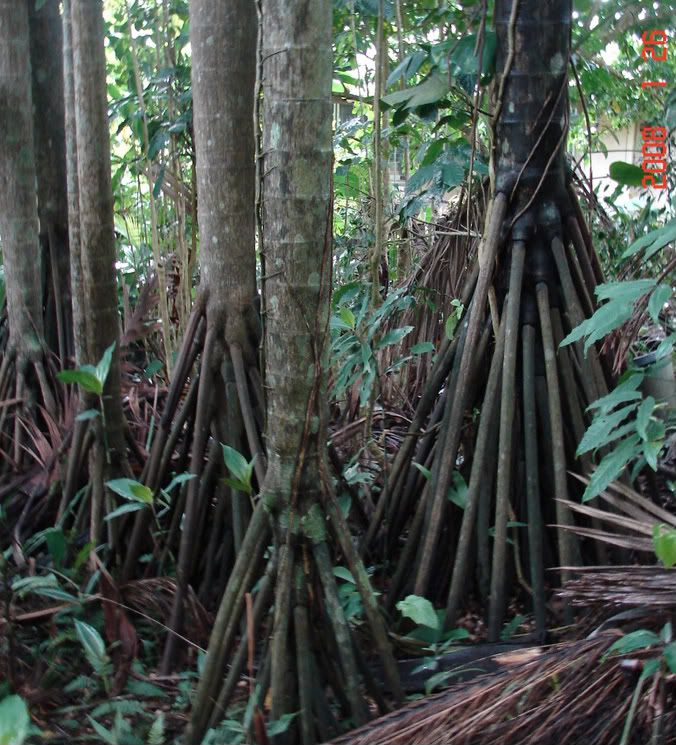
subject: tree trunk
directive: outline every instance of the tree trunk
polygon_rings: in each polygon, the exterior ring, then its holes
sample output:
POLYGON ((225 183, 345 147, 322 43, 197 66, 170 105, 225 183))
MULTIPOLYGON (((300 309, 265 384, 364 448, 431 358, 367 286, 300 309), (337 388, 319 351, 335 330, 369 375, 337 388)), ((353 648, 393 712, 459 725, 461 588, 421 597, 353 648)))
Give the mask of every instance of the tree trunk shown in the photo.
POLYGON ((29 50, 28 0, 1 0, 0 5, 0 97, 3 102, 0 110, 0 239, 4 262, 10 337, 10 354, 17 356, 20 368, 41 355, 43 343, 42 294, 40 285, 41 265, 38 237, 38 217, 36 199, 36 169, 33 142, 31 79, 29 50))
MULTIPOLYGON (((315 714, 318 706, 325 707, 328 683, 347 716, 357 723, 367 718, 355 640, 340 603, 329 545, 338 543, 360 591, 374 645, 382 657, 393 692, 402 693, 383 622, 365 570, 358 557, 333 492, 326 459, 327 413, 327 362, 332 259, 331 3, 327 0, 306 0, 290 5, 282 0, 266 0, 263 4, 262 50, 264 95, 262 185, 263 250, 265 258, 265 338, 268 466, 258 503, 219 608, 187 735, 189 745, 199 744, 208 726, 215 726, 226 709, 243 664, 246 639, 241 641, 225 684, 221 684, 239 626, 245 595, 255 581, 267 542, 265 528, 271 514, 275 541, 265 578, 275 575, 274 598, 265 595, 254 615, 254 625, 271 614, 272 636, 259 662, 253 716, 256 727, 264 727, 261 706, 270 688, 272 720, 299 709, 300 719, 289 734, 275 739, 311 745, 320 738, 321 727, 315 714), (328 650, 328 661, 316 656, 315 650, 328 650)), ((374 691, 379 704, 386 707, 378 690, 374 691)))
POLYGON ((115 265, 116 260, 110 163, 110 152, 102 6, 101 0, 71 0, 75 126, 76 131, 80 242, 83 293, 81 309, 84 313, 86 333, 86 362, 96 364, 110 345, 115 344, 110 369, 104 390, 105 438, 112 470, 118 470, 125 457, 125 449, 120 387, 118 296, 115 265))
MULTIPOLYGON (((418 436, 421 423, 441 415, 441 407, 427 419, 443 385, 447 392, 441 428, 431 451, 430 442, 420 441, 418 455, 406 448, 407 469, 398 457, 386 490, 392 525, 406 525, 408 516, 396 511, 417 502, 410 489, 411 460, 431 466, 432 480, 415 517, 409 513, 411 527, 387 605, 409 591, 434 598, 447 593, 446 625, 454 623, 467 589, 469 569, 478 546, 488 546, 488 539, 475 540, 476 530, 487 531, 492 522, 492 557, 478 556, 482 571, 491 564, 489 638, 495 640, 500 634, 508 592, 516 592, 516 583, 528 585, 521 568, 519 545, 528 544, 530 590, 539 633, 544 634, 545 612, 544 545, 554 544, 558 554, 550 560, 563 567, 575 566, 581 558, 576 540, 567 529, 573 518, 564 503, 568 496, 567 470, 580 467, 574 450, 586 406, 606 391, 606 382, 595 349, 590 349, 588 359, 579 348, 557 349, 562 337, 592 308, 593 274, 579 268, 593 265, 594 257, 578 236, 578 211, 565 158, 568 123, 568 71, 572 7, 570 0, 556 0, 543 4, 533 0, 501 0, 496 3, 497 65, 494 105, 493 197, 479 250, 479 270, 466 315, 454 341, 438 359, 430 377, 430 390, 422 397, 411 434, 418 436), (469 481, 465 507, 460 513, 449 501, 449 490, 459 467, 469 481), (469 424, 469 415, 477 407, 482 412, 476 430, 469 424), (557 522, 558 526, 545 542, 544 524, 557 522), (492 316, 487 312, 487 300, 493 292, 497 298, 492 316), (527 530, 509 529, 513 521, 527 523, 527 530), (409 559, 417 555, 412 573, 409 559), (465 466, 459 466, 461 446, 465 466), (495 345, 485 343, 494 334, 495 345)), ((381 527, 375 524, 370 534, 377 535, 381 527)))
POLYGON ((49 0, 38 10, 34 2, 29 2, 33 108, 40 233, 46 284, 45 293, 45 332, 48 344, 63 361, 72 354, 72 316, 69 272, 67 191, 66 186, 66 159, 62 33, 62 26, 58 0, 49 0))
MULTIPOLYGON (((190 470, 194 477, 188 485, 177 572, 177 589, 169 625, 173 632, 181 629, 184 599, 198 557, 199 529, 212 509, 201 490, 205 458, 212 435, 236 450, 255 458, 259 484, 264 476, 264 459, 259 439, 260 420, 255 419, 250 398, 258 376, 257 348, 260 335, 255 271, 254 176, 254 86, 256 70, 256 7, 248 0, 226 3, 215 0, 196 0, 191 4, 190 29, 192 51, 193 117, 195 138, 201 280, 191 328, 202 327, 200 372, 190 470)), ((249 498, 240 490, 231 490, 232 520, 236 550, 241 544, 251 511, 249 498)), ((193 363, 185 364, 195 339, 188 333, 174 371, 171 390, 178 396, 193 363)), ((208 520, 210 550, 204 561, 209 566, 213 561, 213 550, 223 540, 222 523, 208 520)), ((167 673, 171 668, 178 641, 176 633, 168 635, 161 668, 167 673)), ((135 561, 147 514, 137 522, 131 560, 135 561)), ((158 442, 167 436, 173 415, 170 411, 158 442)), ((223 467, 219 451, 217 470, 223 467)), ((164 476, 156 474, 153 486, 164 476)), ((219 500, 226 498, 219 487, 219 500)))

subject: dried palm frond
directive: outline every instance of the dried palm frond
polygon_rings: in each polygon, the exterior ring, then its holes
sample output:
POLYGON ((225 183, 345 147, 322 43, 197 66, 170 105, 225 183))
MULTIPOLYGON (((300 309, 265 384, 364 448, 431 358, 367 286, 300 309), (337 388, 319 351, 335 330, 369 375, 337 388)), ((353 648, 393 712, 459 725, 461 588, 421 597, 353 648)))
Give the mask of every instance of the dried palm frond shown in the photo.
POLYGON ((517 745, 580 745, 616 745, 629 718, 629 732, 625 743, 646 744, 656 735, 659 742, 673 742, 676 735, 676 676, 659 673, 648 680, 641 679, 639 673, 650 653, 634 653, 630 672, 624 658, 604 656, 618 635, 606 632, 592 639, 556 645, 540 658, 527 663, 503 675, 483 678, 471 687, 457 685, 443 692, 411 704, 332 741, 330 745, 517 745))
POLYGON ((614 608, 645 607, 647 612, 653 614, 657 611, 676 610, 676 568, 667 568, 656 566, 614 566, 612 567, 580 567, 570 568, 579 575, 568 581, 557 594, 566 599, 573 605, 588 607, 598 605, 614 608))
MULTIPOLYGON (((676 528, 676 516, 655 504, 633 489, 615 480, 598 497, 608 504, 610 509, 560 500, 572 511, 594 518, 607 525, 614 526, 620 530, 589 528, 563 525, 557 527, 574 532, 578 535, 595 539, 600 541, 632 550, 653 554, 654 550, 652 537, 655 525, 662 523, 672 528, 676 528)), ((589 479, 575 474, 570 474, 586 485, 589 479)))

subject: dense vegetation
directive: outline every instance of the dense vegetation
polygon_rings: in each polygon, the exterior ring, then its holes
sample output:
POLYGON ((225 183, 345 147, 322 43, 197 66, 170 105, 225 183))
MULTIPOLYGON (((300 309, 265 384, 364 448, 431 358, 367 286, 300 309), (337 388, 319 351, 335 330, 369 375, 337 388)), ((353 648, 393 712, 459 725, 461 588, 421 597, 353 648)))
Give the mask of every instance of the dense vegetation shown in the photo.
POLYGON ((661 743, 676 738, 676 574, 676 470, 674 352, 676 53, 673 3, 576 0, 413 0, 0 0, 0 656, 0 743, 103 742, 119 745, 274 743, 661 743))

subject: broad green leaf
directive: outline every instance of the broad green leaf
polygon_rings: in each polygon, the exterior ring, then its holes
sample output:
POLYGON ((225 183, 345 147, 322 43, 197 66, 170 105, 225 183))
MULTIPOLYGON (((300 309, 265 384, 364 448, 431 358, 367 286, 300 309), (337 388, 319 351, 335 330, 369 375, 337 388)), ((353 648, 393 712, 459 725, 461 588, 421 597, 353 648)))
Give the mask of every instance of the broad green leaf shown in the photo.
POLYGON ((351 310, 345 307, 341 307, 338 313, 341 320, 345 323, 348 328, 353 329, 355 328, 355 317, 351 310))
POLYGON ((648 396, 643 400, 638 408, 636 418, 636 430, 643 441, 647 440, 647 429, 651 416, 656 404, 655 400, 652 396, 648 396))
POLYGON ((431 470, 420 464, 414 461, 413 460, 412 464, 416 469, 422 473, 426 480, 430 480, 432 475, 431 470))
POLYGON ((109 374, 112 357, 115 346, 115 341, 104 352, 102 357, 96 367, 96 377, 103 388, 109 374))
POLYGON ((411 619, 414 623, 434 629, 440 629, 440 624, 439 619, 435 610, 431 602, 422 596, 410 595, 397 603, 396 607, 404 617, 411 619))
POLYGON ((622 442, 611 452, 604 457, 595 469, 582 497, 583 502, 590 500, 602 492, 612 481, 618 477, 629 461, 639 453, 640 438, 636 435, 632 435, 622 442))
POLYGON ((279 719, 268 722, 266 728, 269 736, 274 737, 287 731, 290 725, 297 716, 299 712, 283 714, 279 719))
POLYGON ((48 549, 55 566, 58 567, 62 564, 67 552, 68 545, 63 530, 59 527, 55 527, 45 530, 45 537, 48 549))
POLYGON ((676 241, 676 219, 673 219, 659 229, 652 231, 633 242, 620 258, 624 259, 636 253, 646 247, 644 258, 648 259, 671 242, 676 241))
POLYGON ((435 351, 435 345, 431 342, 421 342, 412 346, 410 349, 411 354, 416 355, 420 355, 435 351))
POLYGON ((655 289, 651 295, 648 305, 648 312, 651 318, 657 323, 659 323, 659 315, 665 305, 671 297, 672 293, 671 286, 664 284, 660 284, 655 289))
POLYGON ((25 701, 19 695, 10 695, 0 701, 0 745, 22 745, 27 737, 30 725, 30 719, 27 707, 25 701))
POLYGON ((672 642, 664 647, 663 651, 663 655, 669 669, 672 674, 676 674, 676 642, 672 642))
POLYGON ((148 487, 132 479, 126 478, 121 478, 107 481, 106 485, 110 490, 126 499, 143 503, 144 504, 151 504, 153 500, 153 491, 148 487))
POLYGON ((636 408, 636 403, 625 406, 612 413, 604 415, 600 414, 597 415, 585 433, 577 449, 576 454, 578 457, 587 452, 600 448, 617 437, 613 438, 611 434, 636 408))
POLYGON ((337 577, 346 581, 352 584, 356 584, 353 576, 351 572, 346 568, 342 566, 336 566, 333 570, 333 574, 337 577))
POLYGON ((406 326, 388 331, 378 342, 377 347, 379 349, 398 343, 413 330, 414 326, 406 326))
POLYGON ((450 487, 447 495, 448 499, 459 507, 464 510, 467 505, 467 497, 468 487, 460 471, 454 470, 452 476, 452 484, 450 487))
POLYGON ((612 391, 608 394, 598 399, 589 406, 587 410, 592 411, 597 409, 604 413, 610 411, 618 405, 631 400, 638 400, 642 398, 642 394, 637 390, 643 381, 643 374, 633 374, 623 381, 612 391))
POLYGON ((100 396, 103 391, 103 387, 96 375, 95 369, 91 366, 84 366, 78 369, 64 370, 59 372, 57 376, 60 381, 67 384, 77 384, 85 391, 100 396), (85 369, 85 367, 91 368, 91 370, 85 369))
POLYGON ((77 637, 83 648, 88 661, 95 672, 100 673, 105 667, 109 661, 106 652, 105 643, 97 630, 88 624, 75 619, 74 623, 77 637))
POLYGON ((127 502, 106 515, 104 518, 105 521, 110 521, 124 514, 138 511, 144 508, 144 504, 140 502, 127 502))
POLYGON ((449 88, 447 79, 438 74, 434 74, 420 84, 411 88, 389 94, 382 98, 382 102, 389 107, 404 104, 406 109, 412 109, 429 104, 435 103, 443 99, 449 93, 449 88))
POLYGON ((251 472, 250 465, 242 454, 233 448, 227 445, 222 445, 224 460, 226 466, 235 479, 247 484, 250 480, 251 472))
POLYGON ((167 493, 170 493, 175 487, 181 485, 186 482, 195 478, 196 478, 196 474, 182 473, 174 476, 168 486, 163 490, 167 493))
POLYGON ((77 598, 73 595, 68 593, 61 588, 55 575, 51 573, 43 576, 28 577, 16 579, 12 584, 12 590, 18 597, 22 598, 30 594, 70 602, 77 602, 77 598))
POLYGON ((610 178, 625 186, 641 186, 644 174, 640 167, 632 164, 621 161, 616 161, 610 164, 609 171, 610 178))
POLYGON ((640 280, 623 281, 606 283, 598 285, 595 292, 599 301, 608 300, 613 300, 623 302, 633 303, 653 288, 656 284, 656 280, 652 279, 638 279, 640 280))
POLYGON ((653 543, 655 554, 665 567, 670 568, 676 566, 676 530, 664 524, 656 524, 653 529, 653 543))
POLYGON ((660 643, 659 636, 650 630, 642 629, 638 629, 625 635, 613 643, 607 651, 607 654, 615 653, 621 655, 630 653, 635 651, 653 646, 660 643))
POLYGON ((386 87, 389 88, 395 83, 401 80, 405 82, 417 73, 423 63, 427 58, 427 52, 421 50, 417 50, 403 59, 391 72, 387 78, 386 87))

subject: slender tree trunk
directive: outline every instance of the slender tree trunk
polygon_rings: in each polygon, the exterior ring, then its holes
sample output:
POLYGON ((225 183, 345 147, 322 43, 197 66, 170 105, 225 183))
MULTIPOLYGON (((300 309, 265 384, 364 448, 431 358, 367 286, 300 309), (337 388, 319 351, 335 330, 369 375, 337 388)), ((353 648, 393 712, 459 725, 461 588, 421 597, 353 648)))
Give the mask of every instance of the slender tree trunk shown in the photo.
POLYGON ((40 234, 47 285, 45 291, 46 304, 45 321, 45 333, 50 346, 62 360, 72 354, 72 315, 69 270, 68 233, 68 211, 67 198, 62 26, 58 0, 49 0, 38 10, 34 2, 29 2, 33 106, 40 234))
MULTIPOLYGON (((79 230, 83 294, 79 308, 84 314, 85 342, 85 361, 95 365, 109 346, 115 345, 103 395, 104 420, 95 423, 99 436, 99 445, 106 448, 106 466, 103 470, 108 474, 120 472, 126 460, 123 413, 121 407, 118 297, 115 264, 116 260, 110 163, 110 152, 102 6, 101 0, 71 0, 74 106, 76 138, 79 230)), ((96 542, 103 501, 102 483, 94 483, 92 505, 92 540, 96 542)), ((100 455, 94 454, 94 460, 100 463, 100 455)), ((102 469, 97 466, 96 473, 101 475, 102 469)), ((75 318, 76 328, 81 321, 75 318)))
MULTIPOLYGON (((256 65, 256 9, 250 0, 223 3, 218 0, 194 0, 191 5, 190 28, 192 51, 193 106, 201 270, 200 289, 194 313, 203 325, 204 334, 190 471, 195 477, 188 485, 177 572, 178 580, 169 626, 175 632, 181 628, 184 601, 196 559, 199 526, 211 507, 201 496, 200 481, 210 437, 215 434, 238 452, 247 452, 256 458, 257 476, 261 484, 264 473, 264 460, 249 395, 258 377, 257 348, 260 337, 255 272, 254 176, 255 172, 253 114, 256 65)), ((233 526, 236 546, 240 546, 251 510, 247 496, 235 490, 231 492, 233 526)), ((165 672, 171 670, 178 641, 176 633, 168 635, 161 667, 165 672)), ((171 389, 179 392, 190 370, 179 361, 171 389)), ((186 338, 182 355, 188 354, 194 340, 186 338)))
POLYGON ((0 239, 4 262, 10 336, 10 354, 16 355, 20 368, 41 355, 43 342, 42 296, 40 281, 41 260, 38 237, 38 218, 36 198, 36 169, 33 142, 31 79, 29 48, 28 0, 1 0, 0 6, 0 136, 0 239))

